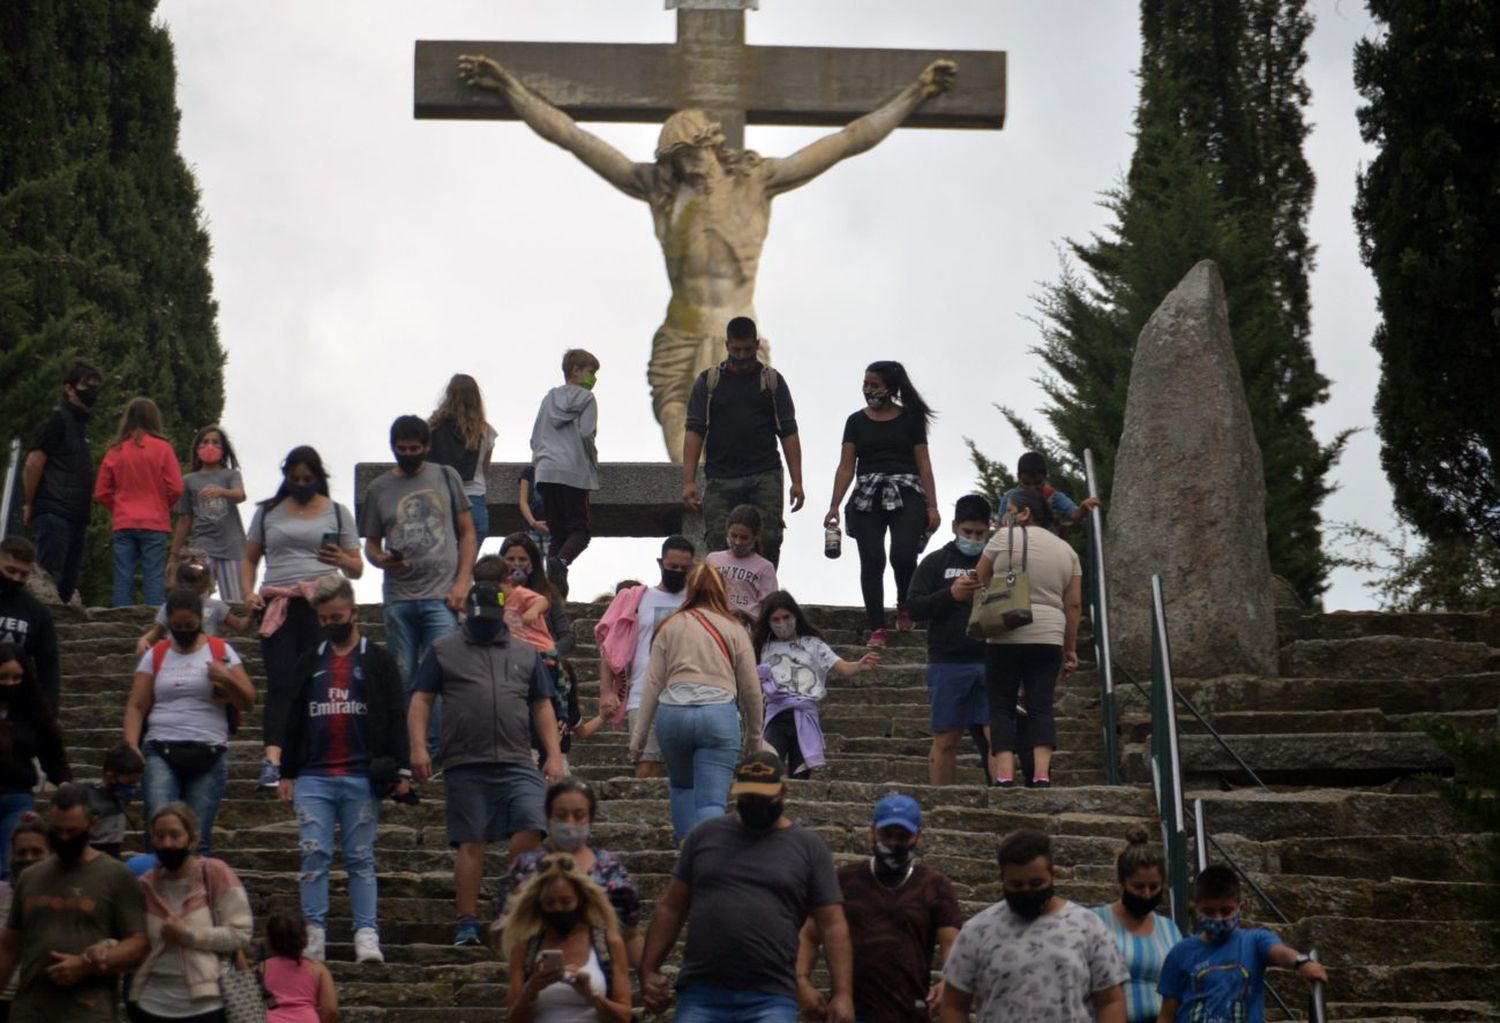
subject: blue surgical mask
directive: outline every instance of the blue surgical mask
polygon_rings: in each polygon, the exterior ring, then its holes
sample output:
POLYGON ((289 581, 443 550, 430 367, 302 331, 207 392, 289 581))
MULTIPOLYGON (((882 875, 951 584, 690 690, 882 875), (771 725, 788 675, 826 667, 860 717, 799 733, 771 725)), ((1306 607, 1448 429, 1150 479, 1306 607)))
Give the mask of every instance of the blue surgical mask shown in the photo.
POLYGON ((981 554, 986 546, 986 541, 971 539, 964 537, 957 537, 955 543, 958 551, 964 555, 973 557, 981 554))
POLYGON ((1210 942, 1219 942, 1231 935, 1239 926, 1241 914, 1237 912, 1227 918, 1208 918, 1200 916, 1196 917, 1196 926, 1199 933, 1210 942))

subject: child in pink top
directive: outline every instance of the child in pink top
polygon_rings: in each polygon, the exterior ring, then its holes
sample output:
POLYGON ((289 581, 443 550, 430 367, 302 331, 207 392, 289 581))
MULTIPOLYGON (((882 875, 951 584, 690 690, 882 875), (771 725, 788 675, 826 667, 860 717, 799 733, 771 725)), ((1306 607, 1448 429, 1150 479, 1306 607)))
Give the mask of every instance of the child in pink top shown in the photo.
POLYGON ((338 999, 331 973, 322 962, 304 955, 307 943, 306 923, 299 912, 283 910, 267 920, 266 943, 273 953, 262 965, 264 987, 276 1004, 267 1013, 267 1023, 329 1023, 338 1016, 338 999))
POLYGON ((511 635, 526 642, 554 664, 556 657, 556 644, 545 618, 551 607, 550 599, 522 585, 528 577, 525 571, 517 569, 511 571, 501 584, 505 597, 504 620, 511 635))
POLYGON ((710 553, 705 560, 719 571, 727 587, 730 608, 750 625, 759 619, 762 600, 779 589, 774 566, 757 552, 762 519, 758 509, 750 505, 740 505, 732 510, 727 520, 726 540, 729 550, 710 553))

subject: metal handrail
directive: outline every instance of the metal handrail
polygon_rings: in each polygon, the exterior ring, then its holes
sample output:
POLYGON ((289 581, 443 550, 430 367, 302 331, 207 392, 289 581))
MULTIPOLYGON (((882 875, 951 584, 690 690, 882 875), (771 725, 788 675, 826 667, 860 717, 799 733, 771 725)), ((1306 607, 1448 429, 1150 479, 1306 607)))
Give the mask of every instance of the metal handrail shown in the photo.
POLYGON ((0 491, 0 535, 9 531, 12 503, 14 499, 21 458, 21 441, 18 437, 11 440, 2 491, 0 491))
MULTIPOLYGON (((1322 982, 1315 982, 1311 987, 1309 998, 1308 1018, 1310 1023, 1327 1023, 1326 985, 1322 982)), ((1316 949, 1310 949, 1308 955, 1314 961, 1320 961, 1316 949)))
MULTIPOLYGON (((1101 721, 1103 733, 1106 783, 1111 785, 1121 784, 1120 771, 1118 724, 1114 685, 1114 662, 1110 631, 1108 596, 1105 567, 1103 513, 1097 503, 1089 512, 1090 534, 1090 608, 1094 647, 1100 687, 1101 721)), ((1092 450, 1084 449, 1083 462, 1089 498, 1099 498, 1092 450)))
POLYGON ((1150 747, 1158 813, 1161 824, 1167 869, 1167 884, 1173 918, 1184 932, 1190 931, 1191 917, 1187 883, 1185 816, 1183 804, 1181 762, 1174 702, 1170 651, 1160 576, 1151 578, 1152 596, 1151 624, 1152 704, 1152 730, 1150 747))

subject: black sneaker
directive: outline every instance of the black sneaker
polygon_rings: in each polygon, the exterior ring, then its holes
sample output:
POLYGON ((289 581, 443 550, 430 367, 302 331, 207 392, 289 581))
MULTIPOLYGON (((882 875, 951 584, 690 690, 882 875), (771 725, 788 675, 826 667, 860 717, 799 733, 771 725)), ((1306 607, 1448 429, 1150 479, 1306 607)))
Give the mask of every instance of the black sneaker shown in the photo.
POLYGON ((1028 788, 1050 788, 1052 784, 1050 779, 1037 779, 1028 782, 1028 788))

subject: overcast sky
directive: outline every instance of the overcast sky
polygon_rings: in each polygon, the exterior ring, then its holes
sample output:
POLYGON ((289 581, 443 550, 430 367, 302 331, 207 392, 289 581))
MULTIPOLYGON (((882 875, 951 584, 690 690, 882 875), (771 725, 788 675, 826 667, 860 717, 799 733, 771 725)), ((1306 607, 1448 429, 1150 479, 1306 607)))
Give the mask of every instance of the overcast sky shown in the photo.
MULTIPOLYGON (((176 46, 183 154, 196 173, 211 238, 221 340, 227 353, 225 424, 242 459, 252 501, 273 490, 285 451, 312 442, 335 472, 336 497, 352 505, 353 463, 387 458, 387 424, 399 413, 429 414, 452 372, 476 376, 499 434, 496 460, 527 460, 531 419, 566 347, 585 346, 600 356, 601 459, 655 461, 664 457, 644 378, 649 346, 670 294, 648 212, 517 122, 418 122, 412 118, 412 52, 416 38, 663 42, 675 37, 675 18, 659 0, 262 0, 256 4, 166 0, 159 7, 176 46)), ((990 403, 1038 408, 1035 293, 1058 275, 1058 243, 1105 227, 1097 195, 1118 182, 1129 162, 1139 47, 1136 3, 1125 0, 767 0, 747 18, 750 43, 1006 50, 1009 62, 1007 127, 1002 131, 906 130, 776 203, 757 288, 757 317, 798 404, 809 506, 790 520, 780 580, 803 600, 858 603, 857 558, 825 563, 820 536, 845 416, 860 405, 861 368, 874 358, 899 358, 940 416, 930 438, 940 499, 947 508, 973 481, 963 438, 1013 465, 1018 442, 990 403)), ((1369 341, 1376 319, 1373 281, 1359 261, 1351 213, 1356 171, 1371 155, 1358 138, 1351 47, 1372 28, 1362 2, 1316 0, 1307 74, 1313 95, 1307 153, 1319 180, 1309 231, 1319 253, 1312 283, 1313 345, 1332 397, 1315 415, 1320 438, 1357 426, 1324 516, 1388 530, 1393 522, 1370 412, 1379 368, 1369 341)), ((622 577, 652 574, 655 541, 599 539, 575 568, 574 596, 585 599, 622 577)), ((749 127, 748 147, 781 156, 817 137, 821 129, 749 127)), ((658 125, 590 125, 633 159, 649 159, 658 125)), ((1370 606, 1360 577, 1340 571, 1326 602, 1330 608, 1370 606)))

